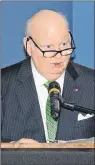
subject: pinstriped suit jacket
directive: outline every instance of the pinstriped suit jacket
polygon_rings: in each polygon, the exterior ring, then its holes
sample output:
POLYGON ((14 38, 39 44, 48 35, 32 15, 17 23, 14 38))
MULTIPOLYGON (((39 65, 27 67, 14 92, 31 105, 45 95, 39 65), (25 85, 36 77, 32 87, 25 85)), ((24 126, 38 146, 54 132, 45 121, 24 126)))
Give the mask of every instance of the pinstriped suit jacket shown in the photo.
MULTIPOLYGON (((37 94, 33 77, 31 70, 30 59, 25 59, 25 60, 19 63, 6 68, 2 69, 2 104, 2 132, 1 137, 2 141, 13 141, 18 140, 22 138, 31 138, 36 140, 40 142, 46 142, 45 140, 45 136, 43 124, 37 94)), ((70 62, 66 70, 65 80, 63 90, 63 98, 68 101, 76 103, 78 105, 94 109, 94 72, 93 70, 72 62, 73 63, 70 62), (77 89, 79 90, 74 90, 77 89)), ((71 140, 83 138, 89 138, 95 136, 94 116, 88 119, 77 121, 78 116, 79 112, 72 112, 63 108, 61 108, 60 117, 58 125, 58 127, 56 139, 59 140, 71 140)))

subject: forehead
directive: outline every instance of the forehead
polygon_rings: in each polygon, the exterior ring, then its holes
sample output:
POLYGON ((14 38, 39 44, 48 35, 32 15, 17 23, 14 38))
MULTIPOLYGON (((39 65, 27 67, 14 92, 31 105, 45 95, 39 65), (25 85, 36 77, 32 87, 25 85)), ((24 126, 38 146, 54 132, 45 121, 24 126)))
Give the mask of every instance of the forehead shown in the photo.
POLYGON ((67 28, 65 27, 62 28, 62 26, 60 27, 51 27, 43 28, 39 30, 39 29, 35 31, 32 35, 33 39, 36 39, 34 40, 42 44, 44 43, 45 45, 45 43, 47 44, 50 43, 48 44, 52 43, 50 44, 56 43, 54 44, 59 43, 61 42, 69 39, 69 33, 67 28))
POLYGON ((42 14, 39 16, 33 17, 35 18, 31 21, 31 25, 30 32, 31 30, 31 35, 35 41, 40 42, 40 43, 43 42, 48 42, 55 43, 55 41, 60 42, 62 40, 66 40, 68 37, 68 27, 65 20, 64 20, 62 16, 59 15, 54 13, 50 13, 46 14, 44 13, 43 17, 42 14))

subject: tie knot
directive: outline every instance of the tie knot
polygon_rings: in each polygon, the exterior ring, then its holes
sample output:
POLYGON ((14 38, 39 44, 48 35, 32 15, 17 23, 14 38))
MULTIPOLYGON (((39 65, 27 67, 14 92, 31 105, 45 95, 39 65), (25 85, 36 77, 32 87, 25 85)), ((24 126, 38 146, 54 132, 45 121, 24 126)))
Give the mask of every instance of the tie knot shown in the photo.
POLYGON ((52 82, 50 81, 48 81, 44 83, 44 85, 47 89, 48 88, 50 83, 52 82))

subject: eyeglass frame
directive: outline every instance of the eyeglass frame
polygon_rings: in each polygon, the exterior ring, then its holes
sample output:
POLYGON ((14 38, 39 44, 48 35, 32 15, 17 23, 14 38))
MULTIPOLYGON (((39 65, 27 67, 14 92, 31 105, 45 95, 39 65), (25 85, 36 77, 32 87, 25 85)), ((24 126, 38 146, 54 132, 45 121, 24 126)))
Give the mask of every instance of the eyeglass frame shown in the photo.
POLYGON ((59 51, 55 50, 43 51, 37 44, 30 35, 27 39, 28 42, 30 38, 31 41, 32 39, 32 41, 37 48, 43 53, 43 56, 46 58, 50 58, 55 57, 59 52, 61 55, 62 56, 67 56, 73 53, 73 52, 76 48, 75 44, 71 31, 69 31, 70 36, 71 38, 71 48, 64 49, 62 50, 57 50, 59 51), (48 57, 44 56, 44 55, 46 52, 56 52, 52 57, 48 57), (69 50, 72 49, 72 53, 66 55, 62 55, 61 52, 68 50, 69 50), (72 47, 73 44, 75 46, 72 47))

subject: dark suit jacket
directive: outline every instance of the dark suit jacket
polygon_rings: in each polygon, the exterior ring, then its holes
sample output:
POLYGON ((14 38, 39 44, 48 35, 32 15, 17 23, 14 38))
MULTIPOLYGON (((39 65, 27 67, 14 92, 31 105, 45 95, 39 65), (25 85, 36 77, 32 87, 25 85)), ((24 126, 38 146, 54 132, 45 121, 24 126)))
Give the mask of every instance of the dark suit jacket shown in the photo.
MULTIPOLYGON (((37 94, 33 77, 31 70, 30 60, 29 59, 25 59, 25 60, 19 63, 6 68, 2 69, 2 141, 13 141, 18 140, 22 138, 31 138, 36 140, 40 142, 45 142, 45 136, 43 124, 37 94)), ((71 61, 68 65, 66 72, 64 85, 63 90, 63 98, 67 101, 76 103, 78 105, 94 109, 94 74, 93 70, 72 62, 71 64, 71 61)), ((60 117, 59 121, 57 134, 56 139, 61 140, 72 140, 82 138, 89 138, 95 136, 94 117, 87 119, 79 121, 77 120, 79 112, 74 112, 61 108, 60 117)), ((82 114, 85 115, 87 114, 82 114)))

